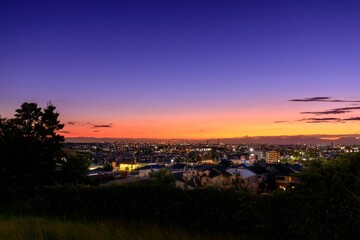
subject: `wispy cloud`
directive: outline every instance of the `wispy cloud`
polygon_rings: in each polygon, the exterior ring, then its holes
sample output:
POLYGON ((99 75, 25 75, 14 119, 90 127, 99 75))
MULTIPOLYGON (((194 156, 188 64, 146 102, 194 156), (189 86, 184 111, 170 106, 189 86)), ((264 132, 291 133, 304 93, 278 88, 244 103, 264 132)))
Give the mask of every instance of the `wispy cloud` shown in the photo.
POLYGON ((291 99, 287 101, 296 102, 338 102, 355 103, 359 103, 360 101, 360 100, 347 100, 333 99, 330 97, 312 97, 310 98, 291 99))
POLYGON ((89 122, 80 122, 72 121, 68 121, 67 124, 69 125, 86 126, 93 128, 112 128, 113 126, 113 124, 112 123, 106 124, 96 124, 89 122))
POLYGON ((307 114, 322 115, 338 114, 342 114, 347 113, 352 111, 340 110, 327 110, 325 111, 309 112, 300 112, 300 114, 307 114))
MULTIPOLYGON (((321 111, 305 111, 299 113, 301 114, 324 115, 336 115, 350 113, 356 110, 360 110, 360 108, 359 104, 354 104, 355 103, 359 103, 360 101, 360 100, 352 100, 334 99, 330 97, 326 97, 323 96, 319 97, 304 98, 296 99, 291 99, 287 101, 296 102, 324 102, 347 103, 353 103, 349 107, 345 107, 329 109, 321 111)), ((296 121, 300 121, 308 123, 343 123, 349 121, 360 121, 360 117, 341 118, 333 117, 326 117, 322 118, 304 118, 296 121)), ((282 121, 277 121, 274 123, 278 123, 282 121)))
POLYGON ((111 128, 112 126, 112 124, 101 124, 99 125, 93 124, 93 128, 111 128))
POLYGON ((66 133, 67 134, 71 132, 68 131, 61 130, 57 132, 62 133, 66 133))
POLYGON ((309 120, 320 121, 320 120, 327 121, 338 121, 342 119, 338 118, 309 118, 309 120))
POLYGON ((274 121, 274 123, 285 123, 289 121, 287 121, 274 121))
POLYGON ((306 121, 308 123, 317 123, 332 122, 339 122, 343 119, 339 118, 304 118, 306 119, 302 119, 298 121, 306 121))
POLYGON ((65 124, 70 125, 85 126, 90 124, 91 123, 85 122, 71 121, 69 121, 65 124))
POLYGON ((360 110, 360 106, 355 106, 357 107, 349 107, 337 108, 333 110, 360 110))
POLYGON ((350 107, 336 108, 328 110, 323 111, 305 112, 300 112, 300 114, 308 114, 321 115, 338 114, 342 114, 352 112, 352 110, 360 110, 360 106, 356 106, 358 107, 350 107))
POLYGON ((344 119, 342 120, 349 121, 360 121, 360 117, 353 117, 344 119))
POLYGON ((291 99, 288 101, 297 102, 307 102, 322 101, 328 101, 332 98, 328 97, 311 97, 313 98, 309 98, 295 99, 291 99))
POLYGON ((350 121, 360 121, 360 117, 352 117, 348 118, 304 118, 297 121, 302 121, 308 123, 340 123, 344 123, 350 121))

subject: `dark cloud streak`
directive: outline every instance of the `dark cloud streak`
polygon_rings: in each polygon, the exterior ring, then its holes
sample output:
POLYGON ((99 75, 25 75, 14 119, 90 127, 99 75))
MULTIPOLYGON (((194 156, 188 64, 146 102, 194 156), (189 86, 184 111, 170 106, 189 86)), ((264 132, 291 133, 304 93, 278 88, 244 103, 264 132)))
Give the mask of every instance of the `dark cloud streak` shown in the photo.
POLYGON ((353 117, 344 119, 342 120, 349 121, 360 121, 360 117, 353 117))
POLYGON ((285 123, 289 121, 287 121, 276 121, 273 123, 285 123))
POLYGON ((68 131, 61 130, 57 132, 63 133, 67 133, 66 134, 71 133, 68 131))
POLYGON ((313 98, 309 98, 295 99, 291 99, 288 101, 297 102, 307 102, 322 101, 328 101, 332 98, 328 97, 311 97, 313 98))
POLYGON ((310 123, 344 123, 350 121, 360 121, 360 117, 351 117, 349 118, 306 118, 298 120, 303 122, 310 123))
POLYGON ((338 114, 342 114, 352 112, 352 110, 360 110, 360 106, 356 106, 358 107, 350 107, 336 108, 329 110, 314 112, 300 112, 300 114, 308 114, 321 115, 338 114))
POLYGON ((322 115, 338 114, 341 114, 350 112, 352 111, 344 110, 339 110, 333 109, 335 110, 330 110, 315 112, 300 112, 300 114, 307 114, 322 115))
POLYGON ((96 124, 89 122, 82 122, 68 121, 67 124, 70 125, 88 126, 91 126, 93 128, 112 128, 113 126, 114 125, 110 123, 108 124, 96 124))
POLYGON ((97 125, 93 124, 93 128, 112 128, 112 124, 103 124, 97 125))
POLYGON ((345 100, 333 99, 330 97, 312 97, 310 98, 292 99, 291 99, 287 101, 296 102, 336 102, 353 103, 359 103, 360 101, 360 100, 345 100))
POLYGON ((308 118, 305 120, 320 121, 337 121, 342 119, 339 118, 308 118))
POLYGON ((301 119, 298 121, 303 121, 307 123, 327 123, 332 122, 337 123, 342 121, 342 119, 340 118, 303 118, 305 119, 301 119))

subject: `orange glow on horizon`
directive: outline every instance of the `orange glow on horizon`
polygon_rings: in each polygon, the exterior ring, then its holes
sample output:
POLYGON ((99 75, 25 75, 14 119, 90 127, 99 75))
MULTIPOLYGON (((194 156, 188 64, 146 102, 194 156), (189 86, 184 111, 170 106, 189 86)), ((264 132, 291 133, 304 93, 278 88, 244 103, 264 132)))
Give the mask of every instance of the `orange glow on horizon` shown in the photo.
POLYGON ((62 134, 66 137, 85 137, 108 138, 160 138, 193 139, 216 138, 229 138, 249 136, 280 136, 303 135, 326 134, 355 134, 354 130, 359 126, 354 123, 340 124, 342 123, 328 123, 314 124, 300 122, 290 123, 276 123, 226 122, 222 123, 218 122, 190 123, 162 122, 160 123, 149 123, 145 124, 123 123, 115 124, 111 127, 104 128, 100 128, 72 126, 66 126, 62 134))
POLYGON ((314 123, 308 123, 302 119, 309 116, 299 115, 300 108, 293 108, 291 109, 279 106, 277 109, 271 108, 268 111, 265 107, 241 108, 232 110, 226 108, 215 112, 210 109, 198 111, 193 110, 174 112, 176 111, 164 111, 154 114, 145 114, 127 115, 121 116, 115 113, 101 114, 95 115, 99 117, 89 117, 84 121, 61 121, 66 123, 62 133, 66 138, 77 137, 118 138, 132 138, 177 139, 196 139, 231 138, 249 136, 294 136, 298 135, 331 134, 357 134, 358 125, 356 121, 343 123, 330 122, 314 123))

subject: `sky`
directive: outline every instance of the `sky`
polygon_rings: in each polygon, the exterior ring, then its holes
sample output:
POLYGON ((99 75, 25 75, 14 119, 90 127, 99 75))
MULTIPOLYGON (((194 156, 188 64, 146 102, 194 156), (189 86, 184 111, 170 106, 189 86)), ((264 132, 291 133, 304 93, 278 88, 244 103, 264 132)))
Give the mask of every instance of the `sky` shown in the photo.
POLYGON ((360 134, 360 1, 315 1, 295 0, 291 1, 167 0, 96 0, 79 1, 75 0, 33 1, 4 0, 0 2, 0 116, 10 118, 22 102, 35 102, 44 107, 50 102, 55 105, 65 126, 61 133, 67 137, 172 138, 227 138, 247 136, 267 136, 325 134, 360 134))

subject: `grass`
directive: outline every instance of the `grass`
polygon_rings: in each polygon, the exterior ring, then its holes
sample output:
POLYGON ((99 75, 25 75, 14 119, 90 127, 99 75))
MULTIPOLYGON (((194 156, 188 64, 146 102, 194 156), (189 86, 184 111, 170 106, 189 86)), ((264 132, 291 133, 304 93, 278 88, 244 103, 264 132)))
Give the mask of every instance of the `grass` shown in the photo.
POLYGON ((251 236, 240 236, 228 234, 220 234, 201 233, 179 228, 167 228, 151 223, 136 223, 106 222, 88 223, 62 220, 53 218, 22 216, 0 216, 0 239, 13 240, 100 240, 113 240, 117 239, 136 240, 165 240, 169 239, 178 240, 185 240, 189 239, 196 240, 226 239, 233 240, 239 240, 262 239, 262 238, 251 236))

